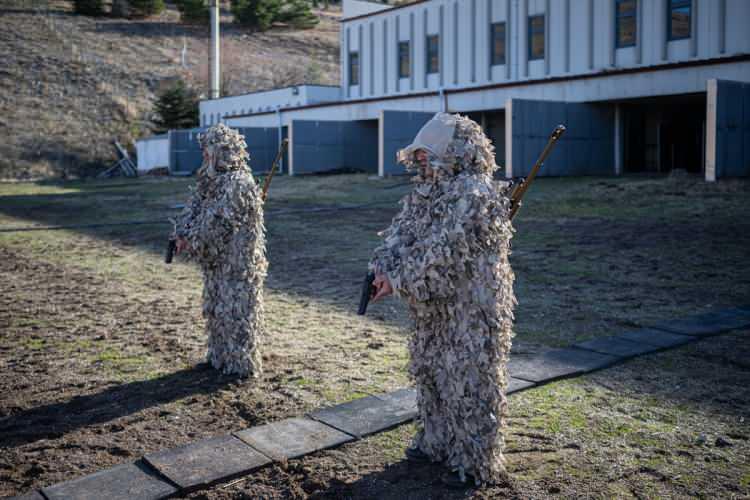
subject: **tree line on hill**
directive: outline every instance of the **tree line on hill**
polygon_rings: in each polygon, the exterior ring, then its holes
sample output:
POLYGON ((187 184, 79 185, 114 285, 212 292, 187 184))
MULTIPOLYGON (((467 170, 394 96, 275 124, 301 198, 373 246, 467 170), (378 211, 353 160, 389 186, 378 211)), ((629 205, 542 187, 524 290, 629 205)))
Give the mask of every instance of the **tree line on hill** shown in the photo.
MULTIPOLYGON (((282 23, 297 29, 313 28, 320 20, 312 11, 312 7, 323 3, 327 5, 337 0, 231 0, 231 11, 236 22, 247 27, 263 31, 270 29, 274 23, 282 23)), ((164 10, 165 6, 164 0, 112 0, 109 14, 116 17, 135 18, 143 18, 158 14, 164 10)), ((209 19, 208 0, 175 0, 183 22, 194 24, 207 24, 209 19)), ((101 16, 106 15, 105 0, 73 0, 75 12, 82 15, 101 16)))

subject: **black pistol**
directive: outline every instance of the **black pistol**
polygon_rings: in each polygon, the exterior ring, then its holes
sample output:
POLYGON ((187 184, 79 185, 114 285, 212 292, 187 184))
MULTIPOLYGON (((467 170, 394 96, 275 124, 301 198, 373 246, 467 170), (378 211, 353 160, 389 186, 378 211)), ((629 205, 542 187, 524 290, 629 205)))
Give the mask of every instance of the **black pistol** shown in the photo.
POLYGON ((176 248, 176 239, 172 238, 169 238, 167 248, 165 256, 165 263, 170 264, 168 263, 172 263, 172 262, 176 248))
POLYGON ((374 295, 376 290, 373 284, 375 277, 375 273, 370 272, 366 276, 363 284, 361 296, 358 310, 357 315, 365 315, 369 301, 374 295))

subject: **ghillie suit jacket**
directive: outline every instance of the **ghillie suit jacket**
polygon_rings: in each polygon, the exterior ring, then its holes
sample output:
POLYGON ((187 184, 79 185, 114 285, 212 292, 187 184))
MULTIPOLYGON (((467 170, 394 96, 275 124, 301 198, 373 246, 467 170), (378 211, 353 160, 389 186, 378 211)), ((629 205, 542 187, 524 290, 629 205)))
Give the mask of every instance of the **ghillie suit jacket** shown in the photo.
POLYGON ((401 201, 402 209, 383 233, 384 243, 375 250, 371 271, 387 275, 396 295, 408 303, 416 328, 409 344, 411 357, 409 370, 417 386, 420 428, 414 444, 436 461, 443 461, 464 479, 466 474, 473 475, 477 483, 497 483, 505 473, 503 451, 507 409, 507 363, 511 346, 514 298, 513 289, 514 276, 509 264, 510 242, 513 230, 509 218, 509 183, 493 180, 495 165, 493 147, 478 125, 466 117, 438 113, 420 132, 412 145, 399 153, 399 160, 416 173, 414 190, 401 201), (432 179, 421 176, 414 152, 420 148, 429 151, 429 165, 436 174, 432 179))
POLYGON ((262 367, 259 349, 264 331, 263 286, 267 271, 262 199, 247 162, 246 143, 239 133, 219 123, 198 138, 204 151, 204 161, 197 173, 197 184, 186 207, 175 222, 175 235, 188 240, 188 256, 200 264, 204 276, 203 309, 208 337, 208 361, 223 373, 256 377, 260 374, 262 367))

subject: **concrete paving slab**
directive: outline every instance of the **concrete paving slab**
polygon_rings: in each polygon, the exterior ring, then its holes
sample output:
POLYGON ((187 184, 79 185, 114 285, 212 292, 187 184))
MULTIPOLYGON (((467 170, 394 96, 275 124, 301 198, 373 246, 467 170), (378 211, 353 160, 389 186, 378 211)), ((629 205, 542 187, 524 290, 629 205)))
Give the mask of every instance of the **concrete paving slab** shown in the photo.
POLYGON ((234 436, 226 435, 200 441, 164 451, 146 455, 144 460, 166 477, 183 489, 190 490, 247 473, 271 462, 271 459, 257 451, 234 436))
POLYGON ((750 327, 750 318, 742 308, 733 308, 701 314, 684 318, 669 320, 650 325, 653 328, 683 335, 687 335, 701 337, 715 335, 728 330, 750 327))
POLYGON ((511 394, 517 392, 527 389, 536 385, 536 383, 525 380, 518 379, 513 377, 510 377, 509 383, 507 391, 507 394, 511 394))
POLYGON ((671 333, 660 330, 646 328, 644 329, 628 331, 619 334, 617 337, 635 342, 639 342, 662 348, 676 347, 696 340, 695 338, 690 336, 671 333))
POLYGON ((390 403, 403 408, 408 409, 412 408, 416 410, 417 406, 417 392, 415 387, 400 389, 390 393, 378 395, 379 398, 390 403))
POLYGON ((49 500, 115 500, 120 499, 127 500, 136 499, 153 500, 165 498, 177 492, 177 488, 162 478, 142 462, 138 461, 134 463, 128 463, 65 482, 53 485, 42 489, 42 493, 49 500))
POLYGON ((600 353, 627 358, 656 351, 660 349, 659 347, 635 341, 625 339, 614 336, 603 337, 592 339, 574 344, 573 347, 600 353))
POLYGON ((6 500, 46 500, 39 491, 34 490, 34 491, 29 492, 22 495, 10 497, 6 500))
POLYGON ((561 349, 554 349, 529 357, 511 357, 509 364, 509 371, 512 377, 528 381, 540 383, 608 367, 624 358, 573 348, 563 348, 561 349))
POLYGON ((310 417, 356 437, 362 437, 388 429, 414 419, 416 415, 416 407, 403 406, 399 398, 389 399, 385 396, 380 397, 374 396, 370 396, 334 406, 317 410, 309 414, 310 417))
POLYGON ((320 450, 336 446, 355 439, 351 436, 320 422, 306 418, 292 418, 235 432, 235 436, 265 455, 277 460, 292 459, 320 450))

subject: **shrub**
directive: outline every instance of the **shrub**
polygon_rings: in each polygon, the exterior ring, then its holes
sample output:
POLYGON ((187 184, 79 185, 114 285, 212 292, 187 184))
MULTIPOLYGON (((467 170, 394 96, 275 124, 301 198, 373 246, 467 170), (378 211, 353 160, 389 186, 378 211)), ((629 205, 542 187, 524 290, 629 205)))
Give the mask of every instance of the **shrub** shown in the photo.
POLYGON ((181 15, 181 20, 186 23, 203 24, 207 23, 210 17, 208 6, 205 0, 177 0, 177 7, 181 15))
POLYGON ((276 21, 282 6, 280 0, 232 0, 232 4, 231 9, 236 21, 244 26, 256 28, 262 31, 269 29, 274 21, 276 21))
POLYGON ((146 17, 157 14, 163 11, 164 7, 164 0, 129 0, 131 12, 131 17, 146 17))
POLYGON ((103 15, 104 11, 103 4, 103 0, 74 0, 74 11, 78 14, 92 16, 98 16, 103 15))
POLYGON ((197 94, 185 84, 184 80, 177 80, 174 85, 161 93, 154 105, 154 109, 156 116, 154 123, 157 128, 157 133, 163 133, 171 129, 180 129, 197 127, 199 124, 199 100, 197 94))

